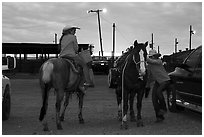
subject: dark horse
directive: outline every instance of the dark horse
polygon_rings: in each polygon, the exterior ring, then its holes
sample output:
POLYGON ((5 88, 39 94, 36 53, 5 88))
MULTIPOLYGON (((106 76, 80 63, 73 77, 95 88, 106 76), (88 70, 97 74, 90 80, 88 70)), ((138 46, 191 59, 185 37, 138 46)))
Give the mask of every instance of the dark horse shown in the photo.
POLYGON ((78 116, 79 120, 80 123, 84 123, 84 120, 82 116, 83 99, 84 97, 83 86, 84 80, 81 69, 76 70, 72 63, 69 60, 61 58, 52 58, 47 61, 41 66, 40 71, 40 85, 42 93, 42 100, 43 100, 42 104, 42 108, 41 108, 39 120, 42 122, 44 131, 49 131, 48 126, 46 118, 46 113, 48 106, 48 100, 49 92, 51 88, 54 88, 56 96, 56 102, 55 106, 56 110, 56 119, 57 129, 61 130, 62 128, 61 121, 63 121, 66 108, 69 102, 69 98, 72 93, 76 93, 78 97, 79 101, 79 112, 78 116), (64 106, 61 116, 60 114, 61 104, 64 97, 65 95, 65 99, 64 106))
POLYGON ((147 55, 146 46, 147 48, 148 42, 144 43, 138 43, 137 40, 134 43, 134 47, 127 52, 117 64, 119 69, 118 82, 116 89, 116 93, 118 106, 119 108, 118 112, 119 120, 122 120, 121 128, 123 128, 127 129, 128 127, 127 120, 128 102, 129 100, 130 110, 130 120, 132 121, 136 121, 136 120, 133 107, 134 99, 134 98, 137 92, 137 126, 143 126, 142 118, 141 115, 142 101, 145 91, 145 87, 147 79, 146 69, 146 65, 145 63, 147 55))

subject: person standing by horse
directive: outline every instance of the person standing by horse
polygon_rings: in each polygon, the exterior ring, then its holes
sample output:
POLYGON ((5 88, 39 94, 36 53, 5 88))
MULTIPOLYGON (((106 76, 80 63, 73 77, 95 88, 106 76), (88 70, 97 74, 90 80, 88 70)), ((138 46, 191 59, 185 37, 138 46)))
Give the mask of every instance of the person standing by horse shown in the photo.
POLYGON ((148 68, 150 74, 149 75, 154 82, 155 80, 155 83, 152 92, 152 100, 154 108, 156 115, 156 122, 160 122, 164 120, 164 114, 168 113, 167 112, 167 109, 165 101, 165 99, 162 92, 165 90, 170 83, 170 78, 167 73, 164 67, 163 66, 162 61, 159 57, 161 56, 161 54, 156 52, 156 50, 150 50, 147 58, 148 68))
POLYGON ((84 85, 86 87, 94 87, 94 85, 90 78, 89 69, 87 65, 84 61, 78 54, 78 44, 77 39, 75 35, 76 31, 76 29, 80 29, 79 27, 71 26, 65 26, 62 31, 62 35, 60 39, 60 43, 61 49, 59 56, 59 57, 64 58, 69 58, 73 59, 76 63, 83 67, 83 71, 86 83, 85 81, 84 85))

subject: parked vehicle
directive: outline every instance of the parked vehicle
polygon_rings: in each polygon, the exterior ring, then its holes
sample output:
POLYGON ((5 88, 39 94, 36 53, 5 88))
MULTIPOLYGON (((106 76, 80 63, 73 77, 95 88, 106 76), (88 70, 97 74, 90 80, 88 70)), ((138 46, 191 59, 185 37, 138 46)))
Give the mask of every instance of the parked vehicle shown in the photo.
POLYGON ((168 102, 168 107, 169 105, 170 110, 174 110, 175 108, 180 109, 188 108, 202 113, 202 46, 199 46, 199 47, 192 51, 187 57, 181 65, 175 68, 175 71, 174 71, 168 74, 171 78, 175 87, 175 90, 172 89, 169 94, 167 98, 168 102))
POLYGON ((122 56, 118 57, 116 57, 115 60, 114 60, 112 65, 110 66, 113 66, 109 68, 108 75, 108 84, 109 88, 116 88, 117 86, 117 81, 120 76, 119 68, 116 67, 118 62, 122 56))
MULTIPOLYGON (((11 104, 11 86, 10 79, 3 74, 2 77, 2 120, 8 120, 10 116, 11 104)), ((2 60, 2 72, 13 69, 16 67, 16 61, 14 57, 3 57, 2 60)))
POLYGON ((109 88, 116 88, 117 84, 117 80, 119 75, 118 69, 113 67, 114 68, 110 68, 109 70, 108 77, 108 84, 109 88))
POLYGON ((94 72, 104 72, 102 73, 108 74, 109 66, 109 62, 107 58, 108 57, 94 56, 91 58, 93 59, 92 64, 92 68, 94 72))

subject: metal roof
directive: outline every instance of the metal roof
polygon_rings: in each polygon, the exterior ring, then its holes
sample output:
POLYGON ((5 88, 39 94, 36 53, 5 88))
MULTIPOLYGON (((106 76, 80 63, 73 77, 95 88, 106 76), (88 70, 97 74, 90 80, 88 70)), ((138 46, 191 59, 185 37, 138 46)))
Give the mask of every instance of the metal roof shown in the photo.
MULTIPOLYGON (((60 52, 60 48, 59 50, 58 44, 54 44, 40 43, 2 43, 2 54, 59 54, 60 52)), ((91 45, 89 44, 79 44, 79 49, 82 48, 86 49, 87 48, 91 45)))

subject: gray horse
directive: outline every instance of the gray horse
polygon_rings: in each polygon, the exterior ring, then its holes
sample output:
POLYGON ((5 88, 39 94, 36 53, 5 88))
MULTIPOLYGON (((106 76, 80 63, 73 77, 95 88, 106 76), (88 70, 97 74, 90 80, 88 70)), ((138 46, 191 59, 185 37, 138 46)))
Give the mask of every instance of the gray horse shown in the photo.
POLYGON ((82 72, 82 67, 81 69, 78 65, 78 70, 74 67, 72 62, 66 59, 58 58, 52 58, 43 63, 40 69, 40 85, 42 93, 42 108, 41 108, 39 120, 42 122, 44 131, 48 131, 49 130, 48 125, 46 118, 46 113, 48 106, 48 102, 49 92, 51 88, 54 88, 56 96, 56 102, 55 106, 56 110, 56 123, 58 131, 63 129, 61 123, 64 119, 64 116, 66 108, 69 102, 69 98, 72 93, 76 93, 78 97, 79 101, 79 112, 78 116, 79 120, 79 123, 84 123, 84 120, 82 114, 83 103, 84 93, 85 90, 83 86, 84 82, 84 78, 82 72), (63 100, 64 96, 65 96, 64 106, 61 116, 60 114, 61 104, 63 100))

